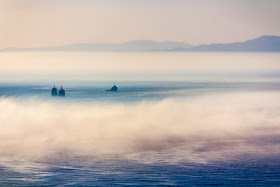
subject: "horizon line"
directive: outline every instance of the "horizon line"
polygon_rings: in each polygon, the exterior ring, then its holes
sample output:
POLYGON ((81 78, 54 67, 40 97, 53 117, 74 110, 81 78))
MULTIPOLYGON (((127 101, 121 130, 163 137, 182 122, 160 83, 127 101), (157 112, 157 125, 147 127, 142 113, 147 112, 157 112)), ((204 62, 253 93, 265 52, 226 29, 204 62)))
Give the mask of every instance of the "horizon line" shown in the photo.
POLYGON ((91 42, 72 43, 66 44, 50 45, 46 46, 30 47, 11 47, 1 48, 0 51, 2 51, 10 49, 35 49, 53 47, 61 47, 74 45, 85 44, 99 44, 112 45, 123 44, 131 42, 140 41, 150 41, 154 42, 159 43, 169 42, 186 44, 192 46, 190 47, 195 47, 199 46, 208 45, 227 44, 240 43, 256 39, 267 36, 272 37, 280 37, 280 35, 274 35, 264 34, 266 35, 261 35, 257 37, 241 41, 230 42, 226 43, 211 43, 207 44, 203 43, 202 44, 194 45, 186 42, 174 41, 168 40, 158 41, 154 40, 142 39, 129 40, 121 42, 111 43, 91 42))

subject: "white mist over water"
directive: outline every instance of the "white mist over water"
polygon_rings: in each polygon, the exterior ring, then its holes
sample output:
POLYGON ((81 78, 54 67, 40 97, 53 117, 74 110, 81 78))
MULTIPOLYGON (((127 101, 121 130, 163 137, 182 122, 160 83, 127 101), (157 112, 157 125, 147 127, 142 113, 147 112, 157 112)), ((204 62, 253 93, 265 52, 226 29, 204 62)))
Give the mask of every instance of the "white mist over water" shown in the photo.
POLYGON ((265 81, 269 80, 280 81, 280 53, 210 53, 188 52, 148 52, 144 53, 93 52, 0 52, 0 81, 9 82, 13 81, 20 82, 48 81, 53 82, 64 80, 72 81, 91 80, 95 80, 100 81, 104 80, 113 82, 133 80, 158 81, 178 80, 189 81, 265 81))
MULTIPOLYGON (((204 152, 212 152, 221 153, 225 150, 236 150, 235 154, 243 154, 249 151, 256 151, 265 153, 268 149, 272 149, 275 155, 280 149, 273 150, 277 145, 279 149, 279 144, 274 144, 273 141, 279 141, 280 129, 279 120, 280 103, 276 102, 279 97, 279 92, 265 92, 261 93, 249 92, 230 94, 222 94, 176 99, 168 99, 152 102, 144 102, 137 104, 107 104, 59 103, 39 101, 16 101, 12 99, 2 98, 0 102, 0 118, 1 156, 8 155, 36 155, 40 158, 57 151, 72 150, 73 154, 87 154, 92 155, 105 154, 128 154, 153 151, 173 149, 177 147, 195 145, 195 149, 200 149, 204 152), (268 147, 259 146, 263 138, 272 143, 268 147)), ((211 161, 211 155, 196 154, 197 162, 202 158, 211 161)), ((195 153, 182 154, 180 159, 186 158, 195 153)), ((222 157, 218 159, 230 159, 222 157)), ((271 151, 265 154, 272 154, 271 151)))
POLYGON ((0 185, 29 185, 41 186, 46 184, 53 185, 70 185, 85 186, 93 184, 103 186, 131 184, 148 185, 173 185, 177 186, 213 184, 232 184, 237 181, 236 185, 249 184, 275 184, 279 181, 280 117, 279 88, 280 68, 279 53, 136 53, 1 53, 0 58, 0 96, 0 185), (51 98, 49 91, 54 84, 65 86, 67 98, 51 98), (117 93, 105 93, 104 88, 110 88, 113 81, 120 87, 117 93))

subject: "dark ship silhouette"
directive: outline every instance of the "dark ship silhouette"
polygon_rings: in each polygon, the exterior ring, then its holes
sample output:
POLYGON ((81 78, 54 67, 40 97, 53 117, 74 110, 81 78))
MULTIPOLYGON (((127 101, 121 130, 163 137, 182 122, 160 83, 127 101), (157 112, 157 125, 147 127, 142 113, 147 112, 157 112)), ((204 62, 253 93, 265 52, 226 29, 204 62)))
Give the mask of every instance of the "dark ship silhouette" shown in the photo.
POLYGON ((61 85, 61 89, 59 91, 59 96, 65 96, 65 91, 61 85))
POLYGON ((59 93, 56 87, 54 86, 51 91, 51 95, 54 96, 65 96, 65 91, 61 85, 61 90, 60 88, 59 93))
POLYGON ((117 91, 118 89, 116 85, 115 86, 115 82, 114 85, 111 89, 107 89, 104 91, 117 91))
POLYGON ((53 96, 57 96, 58 94, 57 88, 54 86, 51 91, 51 95, 53 96))

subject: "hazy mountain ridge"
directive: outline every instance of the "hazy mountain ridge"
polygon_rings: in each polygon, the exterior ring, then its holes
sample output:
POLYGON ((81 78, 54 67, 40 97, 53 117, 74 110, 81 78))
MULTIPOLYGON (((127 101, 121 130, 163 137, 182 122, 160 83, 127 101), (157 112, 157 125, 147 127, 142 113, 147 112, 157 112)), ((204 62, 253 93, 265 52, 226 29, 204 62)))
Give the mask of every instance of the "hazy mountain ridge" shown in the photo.
POLYGON ((244 42, 240 42, 224 44, 218 44, 202 45, 194 47, 189 50, 193 51, 235 51, 240 52, 244 51, 244 52, 248 51, 265 52, 280 52, 280 36, 271 36, 265 35, 258 38, 250 40, 248 40, 244 42))
POLYGON ((40 48, 7 48, 3 50, 6 51, 117 51, 115 52, 122 51, 136 51, 134 52, 141 51, 161 51, 170 50, 176 48, 182 48, 186 49, 192 47, 192 45, 186 43, 176 42, 165 41, 163 42, 158 42, 150 40, 133 40, 135 41, 130 41, 123 43, 112 44, 94 43, 88 43, 74 44, 62 46, 38 47, 40 48))
POLYGON ((258 38, 241 42, 222 44, 214 44, 194 46, 186 43, 166 41, 162 42, 158 42, 150 40, 135 40, 122 43, 113 44, 93 43, 86 43, 76 44, 61 46, 54 46, 34 48, 7 48, 0 51, 89 51, 104 51, 127 52, 138 52, 161 51, 211 51, 234 52, 280 52, 280 36, 273 36, 265 35, 258 38))

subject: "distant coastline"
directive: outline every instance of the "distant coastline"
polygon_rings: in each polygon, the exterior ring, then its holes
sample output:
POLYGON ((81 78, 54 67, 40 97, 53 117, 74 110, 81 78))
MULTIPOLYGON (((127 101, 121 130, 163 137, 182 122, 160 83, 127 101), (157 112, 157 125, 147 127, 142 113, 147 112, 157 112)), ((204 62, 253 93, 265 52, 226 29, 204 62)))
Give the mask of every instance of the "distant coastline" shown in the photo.
POLYGON ((265 35, 258 38, 241 42, 222 44, 216 44, 202 45, 194 46, 187 43, 166 41, 162 42, 158 42, 150 40, 138 40, 130 41, 122 43, 111 44, 95 43, 87 43, 75 44, 60 46, 53 46, 33 48, 15 48, 17 47, 1 49, 2 52, 7 51, 52 51, 56 52, 62 51, 69 52, 73 51, 74 52, 109 52, 280 52, 280 36, 265 35))

